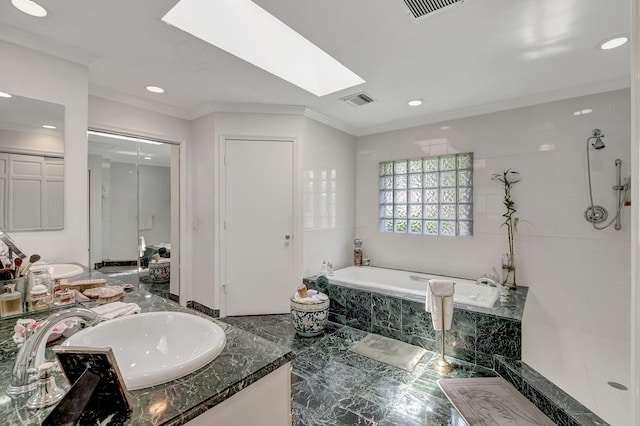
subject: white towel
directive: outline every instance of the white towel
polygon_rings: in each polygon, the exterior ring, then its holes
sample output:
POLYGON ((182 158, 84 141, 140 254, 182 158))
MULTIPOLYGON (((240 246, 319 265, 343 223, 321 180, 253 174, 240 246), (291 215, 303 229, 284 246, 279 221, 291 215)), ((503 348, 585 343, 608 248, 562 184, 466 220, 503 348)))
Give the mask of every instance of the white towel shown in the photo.
POLYGON ((104 320, 114 319, 115 318, 133 314, 136 314, 140 312, 140 307, 135 303, 125 303, 118 301, 100 305, 91 309, 98 314, 104 320))
POLYGON ((444 331, 451 328, 453 312, 453 297, 455 290, 455 282, 447 280, 440 280, 430 279, 427 284, 427 291, 425 307, 426 311, 431 313, 434 330, 442 330, 442 316, 444 316, 444 331), (444 298, 444 312, 443 309, 442 298, 444 298))

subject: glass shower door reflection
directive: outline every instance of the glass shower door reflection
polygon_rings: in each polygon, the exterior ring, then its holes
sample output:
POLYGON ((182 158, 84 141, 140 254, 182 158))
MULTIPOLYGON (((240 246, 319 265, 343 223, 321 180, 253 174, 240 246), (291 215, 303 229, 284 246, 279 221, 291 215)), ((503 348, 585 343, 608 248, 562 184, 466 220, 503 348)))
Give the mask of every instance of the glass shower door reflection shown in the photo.
POLYGON ((178 229, 179 225, 179 146, 165 143, 154 144, 139 142, 138 147, 138 234, 140 282, 151 292, 174 300, 178 300, 179 288, 177 269, 177 245, 173 241, 179 241, 178 229))
POLYGON ((129 283, 136 284, 156 294, 175 300, 179 298, 179 187, 179 145, 133 136, 89 130, 89 181, 90 263, 96 270, 129 283))

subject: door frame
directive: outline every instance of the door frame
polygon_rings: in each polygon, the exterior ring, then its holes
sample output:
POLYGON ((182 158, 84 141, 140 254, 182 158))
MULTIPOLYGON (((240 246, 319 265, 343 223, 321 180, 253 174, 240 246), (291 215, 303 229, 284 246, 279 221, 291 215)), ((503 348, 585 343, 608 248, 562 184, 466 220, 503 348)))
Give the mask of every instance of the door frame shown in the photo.
POLYGON ((226 206, 226 177, 225 166, 226 144, 228 140, 270 141, 281 142, 291 142, 293 151, 292 166, 293 240, 293 275, 295 280, 302 282, 302 252, 303 244, 301 183, 299 177, 301 175, 300 152, 298 138, 289 136, 279 136, 220 134, 215 149, 215 154, 217 158, 217 172, 215 176, 218 182, 214 187, 214 209, 215 213, 214 227, 215 231, 214 240, 214 250, 217 254, 214 258, 213 278, 214 282, 214 299, 222 317, 226 317, 226 296, 224 280, 226 276, 226 236, 224 230, 224 226, 226 206))

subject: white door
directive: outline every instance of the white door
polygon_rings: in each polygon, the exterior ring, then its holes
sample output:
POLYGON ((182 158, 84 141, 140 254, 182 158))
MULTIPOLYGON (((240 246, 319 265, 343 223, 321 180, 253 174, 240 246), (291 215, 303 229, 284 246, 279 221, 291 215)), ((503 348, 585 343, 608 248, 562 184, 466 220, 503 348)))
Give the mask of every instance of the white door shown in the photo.
POLYGON ((226 315, 249 315, 283 313, 289 312, 289 297, 295 290, 293 252, 293 141, 237 140, 225 140, 225 267, 226 315))

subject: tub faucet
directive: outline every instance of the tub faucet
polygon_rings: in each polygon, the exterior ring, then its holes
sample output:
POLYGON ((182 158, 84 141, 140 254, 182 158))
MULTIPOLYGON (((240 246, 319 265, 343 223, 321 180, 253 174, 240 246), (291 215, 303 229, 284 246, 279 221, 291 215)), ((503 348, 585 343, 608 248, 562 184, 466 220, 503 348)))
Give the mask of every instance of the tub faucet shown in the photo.
POLYGON ((489 278, 490 277, 483 276, 476 281, 477 284, 488 285, 488 286, 500 288, 502 284, 493 279, 489 278))
POLYGON ((100 321, 100 316, 92 310, 81 308, 72 308, 53 314, 35 328, 31 334, 24 342, 17 354, 15 363, 13 367, 10 384, 7 388, 6 393, 11 396, 15 396, 30 392, 34 390, 37 382, 37 367, 44 362, 44 355, 47 339, 54 327, 63 321, 72 318, 81 318, 89 327, 100 321))

